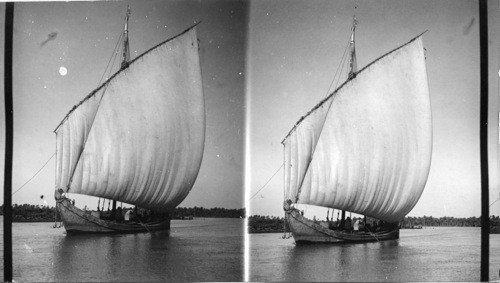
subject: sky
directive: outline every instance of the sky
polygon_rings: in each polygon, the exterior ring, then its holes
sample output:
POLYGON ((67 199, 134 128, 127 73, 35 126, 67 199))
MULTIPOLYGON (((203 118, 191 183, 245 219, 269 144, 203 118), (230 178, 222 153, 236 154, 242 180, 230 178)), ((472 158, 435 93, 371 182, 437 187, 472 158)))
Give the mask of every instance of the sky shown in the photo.
MULTIPOLYGON (((357 17, 356 42, 357 64, 360 70, 375 59, 427 30, 423 37, 430 94, 433 125, 433 151, 430 171, 423 195, 408 216, 459 217, 481 216, 481 200, 479 128, 480 77, 479 70, 479 10, 477 1, 463 0, 429 0, 313 1, 291 0, 262 1, 257 0, 250 3, 250 21, 247 57, 248 79, 247 91, 249 119, 247 123, 248 131, 250 165, 247 198, 251 215, 262 215, 285 216, 282 208, 283 198, 283 146, 281 142, 295 123, 325 97, 338 66, 349 38, 353 15, 357 17)), ((498 72, 498 34, 493 29, 490 34, 490 85, 489 108, 489 157, 490 203, 500 197, 500 192, 497 187, 498 175, 498 72)), ((490 27, 497 27, 499 6, 498 1, 490 1, 490 27)), ((305 216, 316 215, 322 219, 326 217, 326 208, 318 209, 308 207, 305 216)), ((490 214, 500 215, 500 200, 490 207, 490 214)), ((346 79, 347 73, 344 69, 340 83, 346 79)))
MULTIPOLYGON (((98 86, 122 30, 127 4, 132 8, 129 24, 129 40, 132 59, 154 46, 176 35, 196 23, 201 22, 197 28, 200 45, 200 58, 205 99, 206 123, 206 134, 204 156, 196 183, 180 207, 211 207, 244 208, 243 190, 244 165, 245 87, 245 47, 248 5, 241 1, 147 1, 68 2, 58 2, 16 3, 14 18, 14 132, 13 191, 20 190, 14 194, 12 202, 54 206, 55 158, 49 160, 55 151, 55 135, 53 131, 71 108, 98 86), (25 186, 21 187, 48 161, 47 165, 25 186)), ((0 171, 0 180, 3 184, 5 136, 5 117, 2 109, 0 125, 0 171)), ((79 207, 87 205, 94 210, 98 199, 71 194, 79 207)), ((5 3, 0 3, 0 38, 4 38, 5 3)), ((0 59, 3 66, 3 43, 0 49, 0 59)), ((0 106, 3 110, 5 101, 1 98, 0 106)), ((3 67, 0 86, 3 90, 3 67)), ((3 204, 3 193, 0 200, 3 204)))

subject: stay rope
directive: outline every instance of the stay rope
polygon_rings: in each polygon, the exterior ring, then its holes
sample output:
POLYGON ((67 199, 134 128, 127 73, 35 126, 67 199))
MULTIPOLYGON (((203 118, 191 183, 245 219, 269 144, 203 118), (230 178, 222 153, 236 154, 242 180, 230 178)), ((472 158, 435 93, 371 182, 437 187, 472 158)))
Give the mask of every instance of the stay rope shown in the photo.
POLYGON ((350 42, 349 40, 344 51, 343 55, 334 75, 328 89, 326 93, 325 98, 330 94, 330 91, 335 80, 337 80, 336 84, 335 85, 335 89, 337 88, 340 78, 340 74, 341 74, 345 64, 347 56, 346 55, 350 42), (337 74, 338 72, 338 76, 337 78, 337 74), (339 71, 340 68, 340 73, 339 71))
POLYGON ((110 76, 112 70, 116 62, 117 54, 119 53, 119 49, 118 47, 121 42, 121 40, 123 36, 123 31, 121 31, 119 37, 113 50, 113 52, 102 75, 101 78, 98 83, 97 86, 101 85, 102 82, 106 73, 107 72, 108 72, 108 76, 110 76), (112 63, 111 67, 110 68, 110 63, 112 63), (109 67, 109 71, 108 69, 109 67))
POLYGON ((45 163, 33 176, 20 187, 13 193, 11 194, 13 195, 19 191, 26 185, 41 171, 49 162, 55 155, 56 154, 54 151, 54 153, 45 163))
POLYGON ((266 187, 266 186, 273 178, 279 171, 284 165, 284 162, 276 171, 266 183, 255 193, 254 194, 249 200, 250 200, 257 195, 260 191, 266 187))
POLYGON ((500 196, 499 198, 497 198, 494 202, 489 205, 490 208, 491 206, 492 205, 499 200, 500 200, 500 196))

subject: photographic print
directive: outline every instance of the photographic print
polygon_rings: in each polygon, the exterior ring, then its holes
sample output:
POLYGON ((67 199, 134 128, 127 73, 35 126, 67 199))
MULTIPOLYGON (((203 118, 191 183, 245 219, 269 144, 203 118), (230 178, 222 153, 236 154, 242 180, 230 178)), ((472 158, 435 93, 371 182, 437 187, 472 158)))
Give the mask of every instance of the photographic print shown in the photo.
MULTIPOLYGON (((249 209, 250 281, 473 281, 480 279, 481 245, 481 180, 479 133, 480 119, 479 8, 478 1, 251 1, 249 39, 250 83, 250 144, 251 172, 249 209)), ((497 158, 497 94, 498 90, 490 94, 488 129, 490 176, 490 215, 492 224, 498 219, 497 158)), ((492 234, 490 244, 490 279, 498 278, 499 260, 497 235, 492 234)), ((489 6, 493 24, 498 13, 498 2, 489 6)), ((492 37, 492 59, 496 60, 498 40, 492 37)), ((498 77, 492 77, 492 84, 497 85, 498 77)))
MULTIPOLYGON (((247 2, 225 1, 99 1, 95 2, 14 2, 13 62, 14 134, 12 198, 13 208, 13 281, 243 281, 244 209, 243 195, 244 109, 244 76, 247 2)), ((1 4, 3 37, 6 3, 1 4)))

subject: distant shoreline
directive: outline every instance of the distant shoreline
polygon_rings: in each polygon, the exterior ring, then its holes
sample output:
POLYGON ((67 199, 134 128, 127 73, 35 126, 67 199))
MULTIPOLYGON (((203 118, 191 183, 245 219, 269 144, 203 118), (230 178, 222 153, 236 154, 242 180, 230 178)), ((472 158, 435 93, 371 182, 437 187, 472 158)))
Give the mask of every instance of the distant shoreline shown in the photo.
MULTIPOLYGON (((244 218, 246 213, 244 208, 239 209, 211 208, 195 207, 190 208, 178 207, 171 213, 172 220, 189 220, 195 218, 244 218)), ((54 222, 57 220, 59 223, 60 219, 58 215, 56 220, 56 208, 52 207, 28 204, 19 205, 15 204, 12 207, 13 223, 54 222)), ((0 207, 0 216, 3 216, 3 203, 0 207)))
MULTIPOLYGON (((446 217, 435 218, 431 216, 425 216, 423 217, 405 217, 404 220, 400 221, 400 225, 401 229, 420 229, 428 227, 481 227, 481 222, 479 217, 460 218, 446 217)), ((267 233, 283 233, 285 225, 286 225, 286 232, 290 232, 288 227, 284 222, 284 217, 274 217, 257 215, 253 215, 248 218, 248 230, 250 234, 267 233)), ((500 226, 500 217, 492 215, 490 218, 490 225, 494 227, 500 226)))
MULTIPOLYGON (((192 219, 172 219, 170 220, 181 221, 188 221, 204 219, 219 219, 223 218, 232 219, 235 217, 195 217, 192 219)), ((54 222, 54 219, 51 220, 45 219, 41 220, 27 220, 17 221, 13 221, 13 223, 50 223, 54 222)), ((3 215, 0 215, 0 217, 4 218, 3 217, 3 215)), ((268 233, 272 233, 274 232, 270 232, 268 233)))

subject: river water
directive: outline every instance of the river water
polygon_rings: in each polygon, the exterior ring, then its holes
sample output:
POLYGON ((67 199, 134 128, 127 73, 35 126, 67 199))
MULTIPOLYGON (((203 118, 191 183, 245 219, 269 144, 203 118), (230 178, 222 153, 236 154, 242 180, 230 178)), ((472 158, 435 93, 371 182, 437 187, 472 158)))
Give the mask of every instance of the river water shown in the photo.
MULTIPOLYGON (((243 245, 243 219, 222 219, 208 218, 184 221, 173 221, 170 234, 163 232, 116 235, 66 235, 63 228, 55 229, 51 227, 54 223, 13 223, 13 255, 14 281, 122 281, 244 281, 243 245)), ((282 233, 260 234, 250 234, 249 239, 250 248, 249 281, 388 281, 394 282, 409 281, 480 281, 480 228, 436 227, 417 230, 401 230, 399 240, 358 244, 330 245, 295 245, 292 238, 282 240, 282 233)), ((490 235, 490 281, 499 281, 500 257, 500 235, 490 235)), ((3 255, 3 237, 0 237, 0 245, 3 255)), ((0 269, 3 269, 3 256, 0 256, 0 269)), ((0 229, 2 235, 3 223, 0 229)))
MULTIPOLYGON (((282 239, 283 234, 250 234, 250 281, 372 281, 408 282, 413 281, 480 281, 480 228, 444 227, 435 227, 416 230, 401 230, 399 240, 361 244, 330 245, 326 244, 302 245, 295 245, 293 238, 282 239)), ((490 281, 499 280, 500 258, 500 234, 490 235, 490 281)))
MULTIPOLYGON (((244 269, 243 254, 244 239, 243 235, 244 219, 235 219, 204 218, 184 221, 172 220, 170 235, 166 232, 114 235, 66 235, 64 228, 50 228, 54 223, 13 223, 13 277, 15 281, 61 281, 65 282, 76 281, 170 281, 242 281, 244 269)), ((3 279, 3 236, 0 241, 2 252, 0 263, 1 275, 3 279)), ((3 223, 0 228, 3 235, 3 223)))

